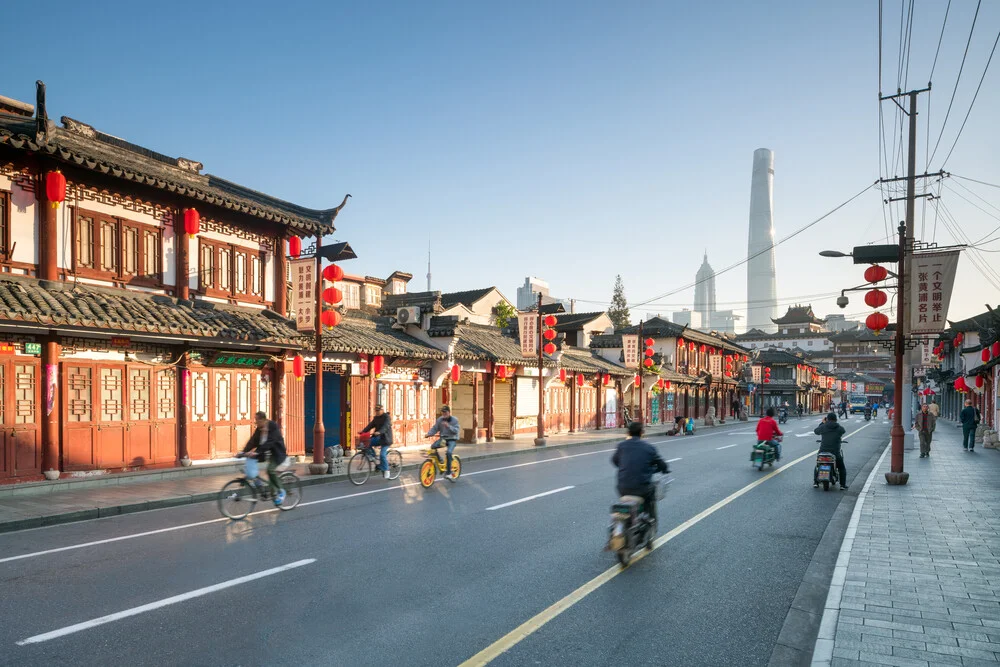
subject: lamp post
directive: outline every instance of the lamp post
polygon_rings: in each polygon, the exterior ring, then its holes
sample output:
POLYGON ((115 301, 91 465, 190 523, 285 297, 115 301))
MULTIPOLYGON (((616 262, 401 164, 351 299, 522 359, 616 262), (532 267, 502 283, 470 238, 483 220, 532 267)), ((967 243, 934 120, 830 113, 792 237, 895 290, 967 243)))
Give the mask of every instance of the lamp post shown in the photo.
POLYGON ((542 318, 542 295, 539 291, 537 305, 537 341, 538 355, 537 359, 538 367, 538 380, 539 384, 537 430, 536 437, 534 441, 534 446, 545 446, 546 442, 544 430, 544 390, 543 367, 543 342, 542 329, 543 325, 542 318))

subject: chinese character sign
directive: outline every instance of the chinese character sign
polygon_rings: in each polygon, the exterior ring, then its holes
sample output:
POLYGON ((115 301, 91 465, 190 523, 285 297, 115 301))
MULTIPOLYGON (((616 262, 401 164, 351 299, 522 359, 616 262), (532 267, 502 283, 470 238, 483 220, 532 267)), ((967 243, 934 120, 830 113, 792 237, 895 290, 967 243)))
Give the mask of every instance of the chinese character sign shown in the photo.
POLYGON ((946 320, 958 262, 959 251, 948 251, 916 254, 912 255, 909 279, 910 334, 941 333, 947 324, 946 320))
POLYGON ((624 334, 622 338, 624 361, 625 368, 638 368, 639 364, 639 338, 637 334, 624 334))
POLYGON ((315 289, 316 277, 315 273, 316 267, 316 259, 311 258, 294 260, 289 261, 292 281, 291 308, 295 313, 296 319, 296 328, 301 331, 311 331, 315 329, 316 323, 315 317, 316 301, 315 289))
POLYGON ((533 357, 538 355, 538 314, 534 313, 518 313, 518 320, 522 357, 533 357))
POLYGON ((754 383, 760 383, 762 374, 762 367, 759 365, 752 365, 752 378, 754 383))
POLYGON ((921 344, 921 366, 926 367, 932 367, 940 365, 940 360, 933 352, 932 341, 926 341, 921 344))
POLYGON ((722 355, 709 355, 709 371, 713 377, 722 377, 722 355))

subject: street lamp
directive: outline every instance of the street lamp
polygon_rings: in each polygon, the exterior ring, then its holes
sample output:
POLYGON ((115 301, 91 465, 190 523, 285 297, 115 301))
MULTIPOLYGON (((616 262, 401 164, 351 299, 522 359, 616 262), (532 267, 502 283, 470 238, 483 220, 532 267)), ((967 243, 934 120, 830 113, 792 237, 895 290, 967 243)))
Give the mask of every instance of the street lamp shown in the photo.
POLYGON ((831 258, 841 258, 851 256, 850 253, 845 253, 840 251, 834 250, 824 250, 819 253, 820 256, 831 258))

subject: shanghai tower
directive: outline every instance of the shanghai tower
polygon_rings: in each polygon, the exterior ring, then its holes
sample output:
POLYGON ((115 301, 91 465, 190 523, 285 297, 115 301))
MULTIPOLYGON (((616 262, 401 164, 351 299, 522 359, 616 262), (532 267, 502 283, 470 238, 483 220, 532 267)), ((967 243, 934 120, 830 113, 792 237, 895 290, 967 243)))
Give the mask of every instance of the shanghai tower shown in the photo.
POLYGON ((774 155, 771 150, 762 148, 754 151, 750 204, 747 279, 747 330, 755 328, 769 332, 774 330, 773 318, 778 317, 777 309, 773 219, 773 199, 774 155))

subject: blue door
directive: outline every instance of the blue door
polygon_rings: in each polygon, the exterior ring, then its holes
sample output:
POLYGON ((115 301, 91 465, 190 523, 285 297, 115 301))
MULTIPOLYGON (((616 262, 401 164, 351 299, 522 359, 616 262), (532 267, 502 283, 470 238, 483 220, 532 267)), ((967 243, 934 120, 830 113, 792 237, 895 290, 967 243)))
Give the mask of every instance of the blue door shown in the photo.
MULTIPOLYGON (((323 378, 323 422, 325 430, 324 447, 332 447, 340 444, 342 375, 325 371, 323 378)), ((316 384, 314 375, 307 375, 304 379, 304 411, 306 452, 311 453, 313 449, 313 431, 315 423, 316 409, 316 384)))

